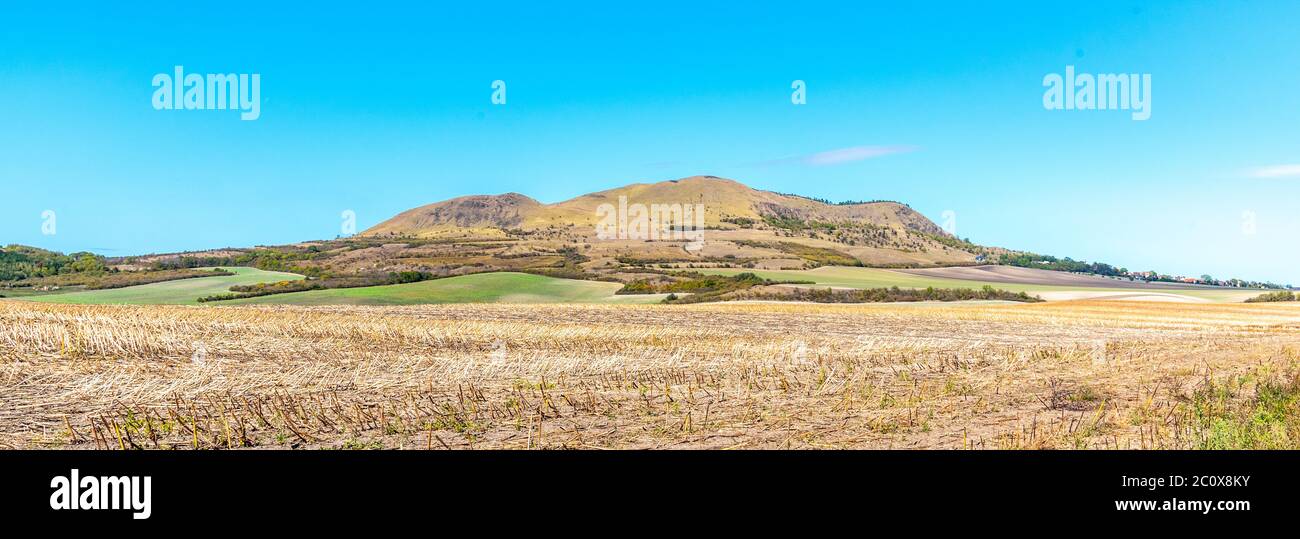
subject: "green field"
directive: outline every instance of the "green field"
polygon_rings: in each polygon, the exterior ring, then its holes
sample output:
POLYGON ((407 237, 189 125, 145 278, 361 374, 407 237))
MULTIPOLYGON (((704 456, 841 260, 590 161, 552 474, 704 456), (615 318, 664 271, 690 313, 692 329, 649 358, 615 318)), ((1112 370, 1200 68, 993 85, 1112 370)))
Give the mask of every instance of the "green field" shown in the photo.
POLYGON ((23 298, 55 295, 68 293, 77 291, 80 288, 64 288, 59 290, 49 291, 39 291, 24 287, 22 288, 0 288, 0 298, 23 298))
POLYGON ((114 289, 88 290, 21 297, 15 299, 55 303, 102 304, 198 304, 197 298, 218 294, 228 293, 230 286, 303 279, 303 275, 268 271, 245 267, 224 268, 236 275, 183 279, 114 289))
POLYGON ((655 303, 662 299, 664 295, 614 295, 623 285, 619 283, 562 279, 529 274, 506 272, 494 272, 469 275, 404 284, 368 287, 315 290, 217 302, 213 305, 262 304, 323 305, 332 304, 367 305, 402 305, 452 303, 655 303))
MULTIPOLYGON (((316 290, 207 303, 211 305, 268 304, 318 305, 338 304, 357 305, 402 305, 452 303, 655 303, 662 299, 664 295, 614 295, 623 286, 619 283, 563 279, 520 273, 485 273, 397 285, 316 290)), ((237 275, 188 279, 106 290, 78 291, 28 296, 14 299, 58 303, 99 304, 198 304, 197 298, 228 293, 231 286, 302 279, 301 275, 240 267, 226 268, 237 275)))
POLYGON ((782 281, 811 281, 818 286, 861 289, 894 287, 905 288, 964 288, 979 289, 986 285, 1012 292, 1025 292, 1032 295, 1055 292, 1090 292, 1124 294, 1166 294, 1216 302, 1239 302, 1264 292, 1259 290, 1216 290, 1132 289, 1005 283, 953 279, 916 275, 884 269, 856 267, 827 266, 809 270, 757 270, 724 268, 695 270, 708 274, 731 275, 748 272, 767 279, 782 281))

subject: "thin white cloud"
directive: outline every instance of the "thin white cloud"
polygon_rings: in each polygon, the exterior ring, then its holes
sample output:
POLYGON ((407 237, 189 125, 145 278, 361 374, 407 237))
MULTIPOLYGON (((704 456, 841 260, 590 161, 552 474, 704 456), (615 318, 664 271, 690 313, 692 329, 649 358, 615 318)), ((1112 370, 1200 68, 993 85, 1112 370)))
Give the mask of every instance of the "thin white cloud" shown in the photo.
POLYGON ((1255 178, 1270 179, 1300 177, 1300 164, 1283 164, 1256 168, 1250 171, 1250 176, 1255 178))
POLYGON ((860 161, 889 155, 917 151, 918 147, 903 145, 892 145, 890 146, 859 146, 837 149, 801 156, 789 157, 756 163, 761 166, 767 166, 791 164, 803 164, 809 166, 828 166, 860 161))
POLYGON ((839 164, 864 160, 894 154, 911 152, 918 149, 912 146, 858 146, 854 147, 832 150, 813 154, 804 159, 805 163, 814 166, 822 166, 839 164))

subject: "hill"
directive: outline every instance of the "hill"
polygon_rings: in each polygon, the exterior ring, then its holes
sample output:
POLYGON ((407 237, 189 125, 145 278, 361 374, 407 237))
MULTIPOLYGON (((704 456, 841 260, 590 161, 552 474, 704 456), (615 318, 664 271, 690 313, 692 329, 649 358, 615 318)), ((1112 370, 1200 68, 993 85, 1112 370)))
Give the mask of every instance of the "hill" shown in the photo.
POLYGON ((424 235, 463 230, 500 229, 517 228, 532 217, 543 205, 535 200, 516 192, 500 195, 477 195, 461 197, 408 210, 364 232, 365 235, 424 235))
POLYGON ((640 183, 584 195, 548 206, 518 193, 464 196, 407 210, 365 231, 361 235, 427 235, 457 228, 514 228, 526 230, 567 225, 594 227, 597 221, 597 208, 603 204, 618 204, 620 196, 632 204, 704 204, 706 227, 724 227, 739 220, 792 219, 822 222, 854 222, 907 228, 928 234, 943 235, 942 229, 904 204, 884 201, 837 205, 803 197, 753 189, 737 181, 709 176, 696 176, 688 178, 651 183, 640 183))
POLYGON ((804 197, 754 189, 734 180, 706 175, 652 183, 639 183, 580 196, 553 204, 544 204, 518 193, 460 197, 407 210, 363 232, 360 236, 378 239, 506 238, 553 248, 563 245, 579 246, 584 254, 605 261, 636 261, 705 263, 724 258, 752 263, 755 267, 796 268, 832 261, 843 264, 922 266, 974 263, 984 249, 949 235, 929 219, 904 204, 886 201, 834 204, 804 197), (602 238, 600 226, 609 209, 617 209, 617 218, 628 218, 627 208, 639 205, 650 210, 653 220, 656 208, 703 208, 702 219, 676 213, 660 222, 666 231, 702 229, 703 249, 688 250, 689 239, 667 234, 662 236, 602 238))
POLYGON ((1150 285, 1119 268, 975 244, 950 234, 905 204, 889 201, 841 203, 755 189, 733 180, 707 175, 652 183, 635 183, 546 205, 521 193, 465 196, 408 209, 356 236, 284 245, 114 258, 85 254, 67 255, 16 246, 0 251, 0 262, 21 280, 8 280, 12 296, 37 297, 40 288, 77 286, 87 288, 189 278, 193 283, 171 283, 96 293, 59 290, 44 301, 87 302, 191 302, 201 296, 207 301, 399 304, 446 301, 602 301, 627 284, 638 290, 672 291, 674 287, 698 286, 701 273, 731 275, 750 272, 767 279, 856 288, 869 285, 909 287, 918 281, 937 288, 997 286, 1015 292, 1034 290, 1049 294, 1132 295, 1128 290, 1190 289, 1158 297, 1240 300, 1246 292, 1217 291, 1184 284, 1150 285), (234 266, 265 271, 262 276, 240 275, 224 280, 192 272, 191 268, 234 266), (1051 270, 1099 272, 1104 278, 1051 270), (984 266, 986 260, 1011 266, 984 266), (498 277, 473 275, 491 273, 510 274, 498 277))
POLYGON ((9 270, 8 296, 37 297, 50 288, 123 286, 167 279, 192 279, 191 283, 170 283, 95 293, 58 290, 43 301, 90 302, 192 302, 200 296, 209 301, 391 304, 438 301, 586 301, 605 298, 628 284, 639 290, 672 291, 674 286, 696 286, 703 273, 730 275, 751 272, 766 279, 848 288, 932 286, 980 288, 989 284, 1015 292, 1034 290, 1046 293, 1132 296, 1134 289, 1179 291, 1161 297, 1240 301, 1247 292, 1175 283, 1176 278, 1159 276, 1169 284, 1150 285, 1150 272, 1133 273, 1112 266, 977 245, 948 233, 905 204, 889 201, 840 203, 755 189, 736 181, 708 175, 651 183, 636 183, 547 205, 520 193, 464 196, 406 210, 356 236, 283 245, 111 258, 82 253, 67 255, 14 245, 0 251, 0 267, 9 270), (224 280, 193 272, 191 268, 234 266, 264 271, 258 276, 240 274, 224 280))

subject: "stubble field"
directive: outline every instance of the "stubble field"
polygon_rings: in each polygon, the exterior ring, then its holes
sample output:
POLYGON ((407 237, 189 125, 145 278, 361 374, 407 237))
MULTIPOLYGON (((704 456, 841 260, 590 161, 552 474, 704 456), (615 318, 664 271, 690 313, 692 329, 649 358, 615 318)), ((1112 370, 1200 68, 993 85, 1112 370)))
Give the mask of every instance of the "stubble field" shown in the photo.
POLYGON ((0 448, 512 448, 1300 448, 1300 306, 1283 304, 1174 304, 1109 301, 1030 304, 809 305, 793 304, 613 305, 267 306, 96 306, 0 301, 0 448))

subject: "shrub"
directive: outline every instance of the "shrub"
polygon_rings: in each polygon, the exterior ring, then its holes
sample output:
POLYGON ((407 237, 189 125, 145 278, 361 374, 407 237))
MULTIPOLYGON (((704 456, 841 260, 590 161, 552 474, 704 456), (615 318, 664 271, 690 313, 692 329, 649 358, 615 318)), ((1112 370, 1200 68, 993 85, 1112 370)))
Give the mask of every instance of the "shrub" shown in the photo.
POLYGON ((1246 300, 1245 303, 1278 302, 1284 302, 1297 301, 1297 295, 1291 291, 1278 291, 1276 292, 1268 293, 1252 298, 1246 300))

